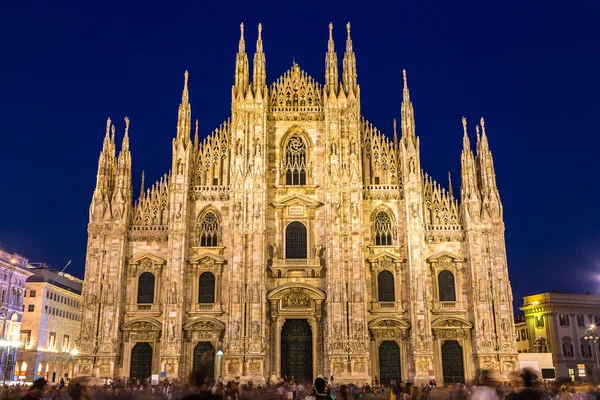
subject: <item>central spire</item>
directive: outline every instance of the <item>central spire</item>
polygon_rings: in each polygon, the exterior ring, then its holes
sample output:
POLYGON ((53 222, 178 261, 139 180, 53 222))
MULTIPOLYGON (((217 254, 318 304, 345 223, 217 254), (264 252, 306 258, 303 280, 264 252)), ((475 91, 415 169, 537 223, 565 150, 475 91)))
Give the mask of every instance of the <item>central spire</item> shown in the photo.
POLYGON ((343 81, 345 90, 347 94, 354 93, 354 95, 357 95, 357 80, 356 59, 353 50, 352 42, 350 32, 350 23, 348 22, 346 26, 347 27, 347 31, 346 50, 344 55, 343 64, 343 81))
POLYGON ((179 107, 178 113, 177 136, 177 140, 181 142, 186 143, 190 140, 191 118, 191 106, 189 102, 188 79, 188 71, 185 71, 184 76, 184 85, 182 93, 182 100, 179 107))
POLYGON ((325 88, 328 95, 331 96, 337 94, 338 82, 339 78, 338 71, 338 63, 337 56, 335 52, 333 37, 333 25, 331 22, 329 25, 329 31, 328 50, 326 54, 325 88))
POLYGON ((254 94, 257 95, 266 85, 266 62, 265 55, 263 51, 262 32, 262 25, 260 22, 258 25, 258 37, 256 45, 256 51, 254 56, 253 69, 253 84, 254 94))
POLYGON ((238 52, 236 56, 236 64, 235 79, 233 93, 234 97, 237 97, 241 95, 245 95, 248 86, 249 80, 249 74, 248 59, 247 55, 245 51, 244 28, 244 24, 242 22, 240 25, 240 38, 239 43, 238 52))
POLYGON ((404 85, 403 92, 403 99, 401 109, 401 119, 402 137, 406 140, 406 144, 413 142, 413 146, 416 138, 414 111, 412 103, 410 100, 410 95, 407 83, 407 76, 405 68, 402 72, 403 74, 404 85))

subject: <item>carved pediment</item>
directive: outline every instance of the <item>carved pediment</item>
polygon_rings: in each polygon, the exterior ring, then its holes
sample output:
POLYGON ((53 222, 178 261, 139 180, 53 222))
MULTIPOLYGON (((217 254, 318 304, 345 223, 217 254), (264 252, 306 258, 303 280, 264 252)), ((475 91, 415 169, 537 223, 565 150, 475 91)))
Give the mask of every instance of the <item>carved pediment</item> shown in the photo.
POLYGON ((129 262, 129 264, 134 265, 147 265, 151 264, 155 266, 159 267, 165 264, 166 262, 167 261, 155 255, 148 253, 145 254, 134 258, 129 262))
POLYGON ((183 326, 183 330, 190 331, 221 331, 225 330, 225 324, 217 319, 203 317, 205 318, 194 319, 188 322, 183 326))
POLYGON ((369 323, 369 329, 379 330, 382 329, 410 329, 410 323, 407 321, 402 319, 391 317, 380 317, 373 320, 369 323))
POLYGON ((294 283, 283 285, 273 290, 266 296, 269 301, 276 300, 283 300, 285 296, 288 296, 292 293, 306 294, 307 295, 314 300, 318 300, 321 301, 325 300, 326 296, 321 290, 308 284, 294 283))
POLYGON ((386 260, 391 262, 394 263, 399 263, 404 261, 404 259, 396 254, 389 251, 384 251, 377 252, 379 253, 373 255, 367 259, 371 264, 380 263, 381 263, 386 260))
POLYGON ((143 320, 135 320, 127 322, 121 326, 121 330, 126 331, 162 331, 162 325, 159 321, 152 319, 145 319, 143 320))
POLYGON ((442 317, 437 319, 432 322, 432 329, 458 329, 456 328, 465 329, 473 329, 473 324, 466 320, 458 318, 446 318, 442 317))
POLYGON ((427 257, 427 262, 432 263, 454 262, 456 263, 465 261, 464 260, 464 258, 457 255, 453 253, 447 251, 443 251, 433 255, 428 258, 427 257))
POLYGON ((276 208, 283 208, 296 205, 299 206, 303 206, 310 209, 314 209, 319 207, 324 204, 309 197, 295 194, 273 202, 271 205, 276 208))
POLYGON ((218 265, 226 262, 225 258, 212 252, 207 251, 198 254, 188 261, 192 264, 199 264, 208 262, 209 263, 218 265))

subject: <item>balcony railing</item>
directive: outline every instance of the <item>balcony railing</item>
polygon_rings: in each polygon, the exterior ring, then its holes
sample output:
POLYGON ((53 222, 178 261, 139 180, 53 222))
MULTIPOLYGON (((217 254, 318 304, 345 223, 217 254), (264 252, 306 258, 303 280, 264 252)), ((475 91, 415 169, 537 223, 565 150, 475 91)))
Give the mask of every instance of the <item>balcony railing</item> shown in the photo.
POLYGON ((320 277, 323 266, 321 265, 322 261, 319 257, 312 259, 274 259, 271 268, 274 278, 283 277, 320 277))
POLYGON ((466 311, 464 302, 453 301, 433 301, 433 312, 436 313, 455 312, 466 311))

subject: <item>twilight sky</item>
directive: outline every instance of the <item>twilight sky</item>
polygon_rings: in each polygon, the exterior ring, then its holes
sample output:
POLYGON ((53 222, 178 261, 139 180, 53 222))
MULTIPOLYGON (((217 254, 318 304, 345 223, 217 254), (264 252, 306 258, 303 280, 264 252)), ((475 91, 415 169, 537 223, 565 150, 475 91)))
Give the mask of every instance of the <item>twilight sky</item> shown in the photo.
POLYGON ((447 171, 451 170, 456 194, 459 188, 462 139, 461 117, 466 115, 473 144, 477 120, 484 115, 504 209, 509 270, 517 306, 522 296, 543 291, 600 292, 600 216, 596 204, 600 195, 597 179, 600 140, 597 119, 600 115, 600 2, 595 0, 565 1, 415 1, 359 2, 339 1, 217 2, 201 1, 177 2, 35 1, 3 3, 0 12, 0 146, 0 246, 27 256, 32 262, 45 262, 61 269, 72 258, 68 271, 83 278, 87 233, 88 212, 107 116, 115 121, 119 146, 123 135, 125 115, 131 119, 130 134, 135 194, 137 198, 141 171, 145 169, 147 185, 169 170, 184 71, 189 70, 192 119, 198 118, 202 137, 230 116, 230 100, 240 23, 245 22, 247 50, 251 61, 255 46, 257 23, 262 22, 269 84, 296 62, 322 84, 329 22, 333 23, 340 69, 346 37, 345 23, 351 21, 363 116, 391 137, 393 117, 399 118, 403 68, 407 69, 421 147, 422 167, 447 188, 447 171))

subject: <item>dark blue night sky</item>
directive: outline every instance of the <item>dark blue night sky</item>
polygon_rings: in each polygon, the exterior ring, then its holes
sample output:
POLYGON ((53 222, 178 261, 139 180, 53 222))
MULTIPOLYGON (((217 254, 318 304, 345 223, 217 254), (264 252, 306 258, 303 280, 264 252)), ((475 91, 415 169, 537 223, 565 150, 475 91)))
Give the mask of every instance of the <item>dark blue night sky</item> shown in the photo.
POLYGON ((343 57, 347 20, 351 22, 364 117, 391 137, 393 118, 399 118, 403 68, 407 69, 421 147, 422 167, 447 187, 447 171, 453 172, 455 193, 459 186, 463 114, 467 119, 473 144, 477 120, 484 115, 504 209, 509 268, 517 306, 522 296, 543 291, 600 292, 600 253, 598 161, 600 106, 600 2, 596 1, 407 1, 381 2, 321 1, 233 2, 86 2, 16 1, 0 5, 0 131, 2 136, 0 163, 0 240, 3 247, 60 269, 72 259, 68 272, 83 277, 87 236, 88 213, 107 116, 116 122, 118 144, 123 136, 125 115, 131 119, 130 136, 136 198, 141 172, 145 169, 147 185, 169 170, 184 71, 189 70, 192 119, 199 119, 201 136, 207 134, 228 118, 240 22, 245 22, 247 49, 251 60, 255 45, 257 23, 262 22, 269 83, 288 70, 293 61, 322 83, 329 22, 333 22, 338 60, 343 57))

